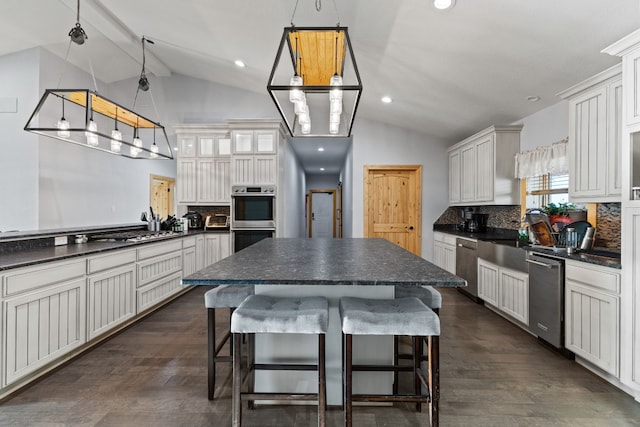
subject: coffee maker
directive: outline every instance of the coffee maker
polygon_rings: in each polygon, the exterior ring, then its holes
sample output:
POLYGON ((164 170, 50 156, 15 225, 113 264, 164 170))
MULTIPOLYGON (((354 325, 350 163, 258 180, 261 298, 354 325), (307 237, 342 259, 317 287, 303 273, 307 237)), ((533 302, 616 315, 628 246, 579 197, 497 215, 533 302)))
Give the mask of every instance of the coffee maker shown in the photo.
POLYGON ((462 220, 461 225, 464 231, 468 231, 472 232, 476 231, 477 226, 473 221, 474 207, 464 207, 461 212, 462 220))

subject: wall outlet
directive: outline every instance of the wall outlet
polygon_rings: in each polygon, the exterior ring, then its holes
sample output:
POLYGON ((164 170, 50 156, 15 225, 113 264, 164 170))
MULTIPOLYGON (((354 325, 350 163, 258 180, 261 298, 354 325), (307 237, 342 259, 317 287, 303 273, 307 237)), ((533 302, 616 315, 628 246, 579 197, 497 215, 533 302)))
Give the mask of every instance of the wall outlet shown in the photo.
POLYGON ((58 236, 54 238, 54 244, 55 246, 66 245, 68 244, 68 240, 67 236, 58 236))

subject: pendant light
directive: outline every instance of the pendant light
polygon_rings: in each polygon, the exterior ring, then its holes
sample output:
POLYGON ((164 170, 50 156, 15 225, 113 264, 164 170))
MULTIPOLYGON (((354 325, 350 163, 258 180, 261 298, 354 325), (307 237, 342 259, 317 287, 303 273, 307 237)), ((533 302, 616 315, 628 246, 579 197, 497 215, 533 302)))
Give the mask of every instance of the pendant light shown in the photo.
POLYGON ((70 124, 65 118, 65 101, 64 97, 61 97, 62 103, 62 114, 61 118, 57 123, 57 135, 62 138, 69 138, 71 134, 69 130, 70 128, 70 124))
POLYGON ((338 72, 338 37, 336 33, 335 43, 334 66, 335 73, 330 80, 330 86, 332 86, 329 95, 330 104, 329 127, 330 134, 334 135, 339 133, 339 128, 342 110, 342 89, 343 81, 342 77, 338 72))
POLYGON ((151 157, 153 158, 157 158, 158 156, 159 148, 156 144, 156 136, 155 127, 153 130, 153 143, 150 148, 151 153, 150 154, 151 157))
POLYGON ((91 116, 85 132, 86 140, 89 146, 95 147, 99 145, 98 128, 97 124, 93 118, 93 109, 91 109, 91 116))
POLYGON ((138 132, 139 126, 139 121, 136 122, 136 127, 134 127, 133 147, 130 147, 130 152, 131 156, 136 157, 142 150, 143 144, 138 132))
POLYGON ((114 128, 111 132, 111 150, 115 153, 120 153, 121 149, 122 134, 118 128, 118 108, 116 107, 114 120, 115 124, 114 128))

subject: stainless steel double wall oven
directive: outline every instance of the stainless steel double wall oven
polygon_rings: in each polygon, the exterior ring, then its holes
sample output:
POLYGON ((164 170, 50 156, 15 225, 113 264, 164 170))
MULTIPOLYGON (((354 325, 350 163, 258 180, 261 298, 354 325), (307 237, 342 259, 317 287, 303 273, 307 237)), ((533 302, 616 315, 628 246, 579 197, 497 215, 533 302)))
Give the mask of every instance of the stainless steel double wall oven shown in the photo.
POLYGON ((232 192, 231 221, 231 228, 234 252, 236 252, 262 239, 274 236, 276 224, 276 190, 275 186, 232 186, 232 192))

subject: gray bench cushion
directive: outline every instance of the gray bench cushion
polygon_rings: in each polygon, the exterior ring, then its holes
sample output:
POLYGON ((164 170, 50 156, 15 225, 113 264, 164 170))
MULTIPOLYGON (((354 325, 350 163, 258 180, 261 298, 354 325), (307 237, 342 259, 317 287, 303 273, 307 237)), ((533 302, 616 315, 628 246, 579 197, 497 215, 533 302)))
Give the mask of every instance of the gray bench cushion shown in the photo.
POLYGON ((440 309, 442 306, 442 297, 441 293, 431 286, 395 286, 395 298, 417 297, 420 300, 431 309, 440 309))
POLYGON ((280 333, 323 334, 327 332, 328 326, 328 300, 323 297, 276 297, 265 295, 252 295, 236 308, 231 318, 231 332, 236 333, 280 333))
POLYGON ((254 294, 254 285, 222 285, 208 291, 204 294, 205 304, 205 308, 233 308, 237 307, 249 296, 254 294))
POLYGON ((355 335, 397 335, 430 336, 440 335, 440 324, 439 317, 428 307, 417 298, 411 297, 390 300, 386 299, 369 299, 350 297, 342 297, 339 306, 343 333, 355 335))

